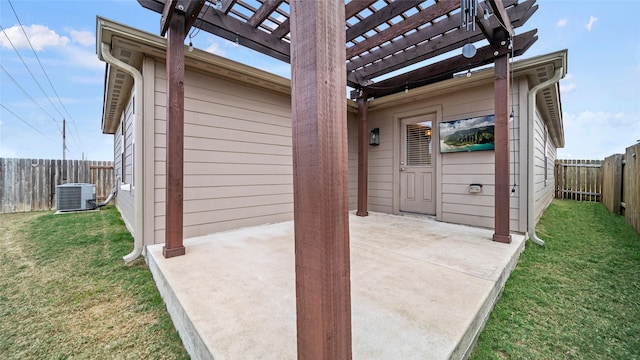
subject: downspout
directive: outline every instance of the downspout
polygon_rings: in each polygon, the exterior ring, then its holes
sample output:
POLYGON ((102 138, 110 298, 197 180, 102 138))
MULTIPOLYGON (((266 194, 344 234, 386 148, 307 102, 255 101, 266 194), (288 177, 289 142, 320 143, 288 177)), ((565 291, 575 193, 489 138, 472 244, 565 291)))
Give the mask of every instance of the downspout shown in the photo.
POLYGON ((527 101, 528 109, 528 153, 527 190, 528 194, 527 203, 527 226, 528 238, 536 244, 542 246, 544 245, 544 241, 537 236, 535 230, 535 218, 534 207, 535 203, 534 184, 534 153, 535 149, 534 142, 534 127, 535 123, 534 114, 536 96, 539 91, 544 88, 559 81, 561 79, 563 71, 563 67, 560 67, 555 70, 554 76, 550 79, 533 87, 529 92, 527 101))
POLYGON ((135 187, 134 202, 135 223, 134 226, 134 246, 133 251, 122 258, 127 265, 142 255, 144 234, 143 233, 143 176, 144 172, 141 168, 143 165, 143 143, 144 139, 143 122, 143 114, 144 108, 140 103, 143 97, 143 81, 142 74, 136 68, 121 61, 113 56, 110 52, 110 45, 102 41, 100 49, 100 55, 109 64, 124 71, 133 77, 134 81, 134 97, 135 117, 134 121, 135 133, 135 143, 138 144, 138 151, 135 151, 134 166, 135 187))

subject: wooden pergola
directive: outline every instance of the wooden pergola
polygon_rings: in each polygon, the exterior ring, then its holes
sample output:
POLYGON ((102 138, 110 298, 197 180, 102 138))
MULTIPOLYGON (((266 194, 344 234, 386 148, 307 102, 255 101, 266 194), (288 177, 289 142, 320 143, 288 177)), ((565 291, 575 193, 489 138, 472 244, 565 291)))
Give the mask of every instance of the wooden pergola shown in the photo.
POLYGON ((367 155, 368 145, 367 104, 369 100, 450 78, 456 73, 494 62, 495 120, 495 241, 510 242, 509 219, 509 57, 522 55, 537 39, 535 30, 516 35, 514 29, 524 24, 537 9, 536 1, 498 0, 350 0, 345 1, 309 0, 138 0, 141 6, 162 14, 159 34, 167 36, 167 132, 166 237, 163 252, 166 258, 184 254, 183 235, 184 44, 184 40, 191 28, 195 27, 291 64, 292 70, 292 122, 298 353, 298 358, 351 359, 351 328, 348 205, 347 122, 346 86, 350 87, 358 106, 358 215, 367 216, 367 155), (473 56, 462 56, 460 50, 467 44, 477 44, 479 48, 473 56), (412 71, 401 71, 412 65, 412 71))

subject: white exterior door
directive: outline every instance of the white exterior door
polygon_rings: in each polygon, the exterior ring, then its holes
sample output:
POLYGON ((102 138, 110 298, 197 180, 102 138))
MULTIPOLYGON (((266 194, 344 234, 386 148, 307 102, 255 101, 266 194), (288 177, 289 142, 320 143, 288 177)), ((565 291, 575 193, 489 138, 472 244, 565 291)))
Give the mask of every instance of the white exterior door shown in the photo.
POLYGON ((401 120, 400 162, 400 211, 432 215, 436 214, 435 187, 435 157, 433 153, 433 147, 432 138, 434 134, 435 114, 414 117, 401 120))

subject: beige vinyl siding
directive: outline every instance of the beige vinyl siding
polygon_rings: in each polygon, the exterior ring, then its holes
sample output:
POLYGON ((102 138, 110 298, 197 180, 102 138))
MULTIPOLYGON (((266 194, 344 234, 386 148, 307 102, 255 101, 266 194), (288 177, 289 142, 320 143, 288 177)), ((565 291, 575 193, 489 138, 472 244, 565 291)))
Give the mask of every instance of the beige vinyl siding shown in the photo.
POLYGON ((557 151, 550 138, 546 128, 539 112, 535 111, 534 141, 535 145, 534 156, 534 203, 535 221, 537 222, 553 199, 555 182, 554 177, 554 164, 557 151), (547 140, 546 149, 545 151, 545 136, 547 140), (545 180, 545 167, 547 176, 545 180))
MULTIPOLYGON (((399 119, 429 113, 441 108, 441 121, 450 121, 486 115, 494 114, 494 97, 493 84, 486 84, 435 96, 424 95, 410 103, 378 109, 374 109, 369 112, 369 129, 379 127, 381 143, 379 147, 369 147, 369 210, 396 214, 399 210, 399 185, 394 185, 398 180, 398 165, 394 163, 399 159, 399 119)), ((490 228, 494 226, 495 163, 493 151, 481 151, 466 153, 454 153, 440 154, 439 146, 435 145, 433 154, 436 161, 436 217, 442 221, 490 228), (483 185, 482 193, 470 194, 468 188, 470 183, 479 183, 483 185)), ((518 94, 519 86, 514 86, 514 109, 515 119, 510 126, 511 170, 510 183, 520 181, 520 141, 521 131, 519 126, 520 102, 518 94)), ((510 216, 512 229, 516 231, 524 231, 521 225, 519 208, 521 195, 518 187, 515 195, 511 197, 510 216)), ((434 124, 434 132, 439 132, 438 124, 434 124)))
MULTIPOLYGON (((467 153, 454 153, 440 154, 442 189, 442 210, 441 219, 446 222, 460 223, 483 227, 491 227, 495 224, 493 219, 494 209, 495 179, 494 151, 479 151, 467 153), (468 188, 470 183, 478 183, 483 185, 482 192, 477 194, 470 194, 468 188)), ((494 114, 493 85, 486 85, 465 92, 452 94, 447 98, 443 108, 443 122, 451 121, 485 115, 494 114)))
POLYGON ((387 109, 383 109, 379 111, 369 111, 368 116, 369 131, 375 128, 379 128, 380 140, 380 146, 368 146, 368 208, 372 211, 387 213, 394 213, 393 205, 394 173, 394 146, 395 128, 393 118, 393 113, 387 109))
MULTIPOLYGON (((187 69, 185 77, 184 204, 184 236, 187 238, 240 227, 291 220, 293 216, 291 126, 290 97, 245 85, 193 70, 187 69)), ((154 152, 154 215, 155 243, 164 243, 165 213, 165 162, 166 76, 163 64, 158 62, 155 67, 155 100, 154 117, 155 121, 154 152)))
POLYGON ((124 112, 121 116, 121 121, 114 139, 114 166, 117 174, 120 178, 119 186, 126 185, 130 186, 129 190, 119 189, 116 204, 127 227, 131 233, 135 236, 134 188, 133 187, 133 150, 134 128, 134 114, 133 97, 130 97, 124 112), (124 142, 124 156, 122 156, 123 152, 123 140, 124 142))

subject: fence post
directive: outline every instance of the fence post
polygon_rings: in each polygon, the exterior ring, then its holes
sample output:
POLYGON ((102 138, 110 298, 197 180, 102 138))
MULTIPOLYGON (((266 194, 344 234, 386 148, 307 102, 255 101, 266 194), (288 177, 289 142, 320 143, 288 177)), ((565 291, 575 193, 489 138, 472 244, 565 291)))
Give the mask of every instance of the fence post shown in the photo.
POLYGON ((620 214, 622 197, 622 154, 614 154, 604 159, 603 167, 602 202, 610 213, 620 214))
POLYGON ((554 161, 554 198, 558 198, 559 182, 559 178, 558 159, 557 159, 555 160, 554 161))
POLYGON ((0 158, 0 212, 3 213, 5 212, 5 207, 7 204, 5 196, 5 186, 6 162, 7 159, 3 158, 0 158))
MULTIPOLYGON (((571 182, 571 186, 569 190, 571 190, 571 195, 570 199, 575 200, 579 200, 578 198, 579 194, 578 193, 579 189, 578 186, 577 186, 580 174, 580 170, 578 166, 573 166, 571 167, 572 171, 571 182)), ((571 160, 571 164, 573 165, 577 165, 579 164, 579 160, 571 160)))
POLYGON ((640 233, 640 143, 638 143, 625 149, 625 164, 623 186, 624 190, 623 199, 625 203, 625 213, 624 213, 626 222, 632 226, 636 231, 640 233))
POLYGON ((46 160, 47 168, 47 173, 49 180, 49 209, 53 209, 54 207, 54 199, 56 190, 55 185, 56 187, 56 180, 55 161, 53 160, 46 160))

